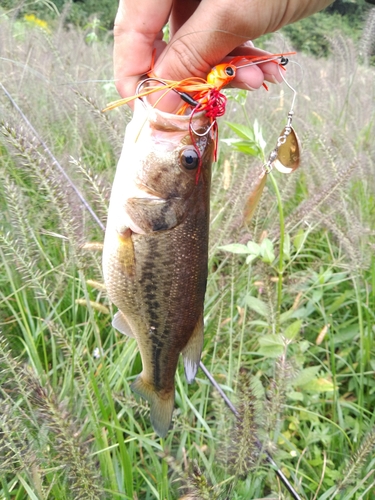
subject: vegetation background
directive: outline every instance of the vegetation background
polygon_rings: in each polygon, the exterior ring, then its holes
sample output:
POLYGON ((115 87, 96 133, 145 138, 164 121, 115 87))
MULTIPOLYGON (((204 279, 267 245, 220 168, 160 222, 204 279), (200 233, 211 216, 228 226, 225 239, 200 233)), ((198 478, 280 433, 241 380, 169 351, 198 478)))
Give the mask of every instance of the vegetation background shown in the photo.
POLYGON ((105 224, 110 187, 130 113, 123 107, 105 115, 99 111, 116 96, 112 75, 111 27, 116 2, 18 2, 2 0, 0 14, 1 120, 0 175, 0 500, 47 499, 292 499, 263 455, 270 453, 301 499, 375 499, 375 350, 374 341, 375 279, 374 236, 375 186, 375 71, 373 65, 375 30, 375 8, 362 2, 337 1, 328 11, 284 29, 283 33, 264 38, 260 43, 274 53, 295 48, 300 51, 288 66, 287 79, 299 91, 293 124, 303 143, 303 163, 293 176, 272 175, 251 227, 243 228, 240 222, 244 202, 264 160, 284 126, 293 96, 285 84, 247 95, 240 91, 230 91, 226 120, 220 123, 220 158, 214 167, 208 289, 206 298, 204 362, 239 411, 236 420, 201 371, 192 387, 186 385, 181 366, 176 376, 176 405, 173 427, 164 441, 156 437, 150 426, 147 405, 131 393, 129 385, 142 368, 135 342, 116 333, 111 326, 112 308, 103 290, 98 245, 104 237, 98 223, 105 224), (96 213, 97 220, 77 198, 77 190, 96 213))

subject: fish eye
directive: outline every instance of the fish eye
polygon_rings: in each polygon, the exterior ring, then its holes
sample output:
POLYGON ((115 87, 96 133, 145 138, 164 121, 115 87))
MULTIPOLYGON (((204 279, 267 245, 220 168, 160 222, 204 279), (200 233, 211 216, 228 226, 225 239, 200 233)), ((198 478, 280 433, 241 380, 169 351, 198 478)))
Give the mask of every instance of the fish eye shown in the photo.
POLYGON ((185 149, 180 153, 180 161, 183 167, 187 169, 188 170, 193 170, 197 168, 199 164, 199 158, 200 160, 198 153, 195 148, 190 147, 185 149))
POLYGON ((225 68, 225 72, 227 76, 234 76, 234 68, 230 66, 228 66, 225 68))

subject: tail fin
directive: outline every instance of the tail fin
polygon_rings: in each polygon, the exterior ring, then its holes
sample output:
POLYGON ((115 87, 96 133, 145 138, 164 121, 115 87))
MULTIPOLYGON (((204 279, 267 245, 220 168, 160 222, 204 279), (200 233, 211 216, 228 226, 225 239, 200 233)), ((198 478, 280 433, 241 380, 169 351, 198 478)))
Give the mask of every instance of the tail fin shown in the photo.
POLYGON ((142 373, 136 379, 131 386, 131 389, 149 402, 150 406, 150 417, 151 423, 155 431, 160 437, 164 438, 169 430, 171 423, 174 406, 174 397, 175 399, 174 389, 168 393, 163 397, 158 393, 152 385, 143 380, 142 373))

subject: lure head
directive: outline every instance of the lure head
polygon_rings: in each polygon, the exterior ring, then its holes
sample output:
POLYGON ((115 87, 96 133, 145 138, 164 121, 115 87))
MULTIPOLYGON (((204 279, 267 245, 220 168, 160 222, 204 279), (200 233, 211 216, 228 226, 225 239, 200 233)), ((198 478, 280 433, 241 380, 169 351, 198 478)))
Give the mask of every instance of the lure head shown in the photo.
POLYGON ((207 76, 207 82, 212 85, 219 90, 232 81, 235 77, 237 68, 233 64, 227 63, 222 63, 212 68, 212 69, 207 76))

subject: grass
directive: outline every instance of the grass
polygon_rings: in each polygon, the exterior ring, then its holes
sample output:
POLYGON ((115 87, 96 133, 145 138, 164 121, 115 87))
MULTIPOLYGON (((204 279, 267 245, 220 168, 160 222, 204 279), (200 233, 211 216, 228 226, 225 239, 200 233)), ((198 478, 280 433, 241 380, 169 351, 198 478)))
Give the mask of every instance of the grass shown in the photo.
MULTIPOLYGON (((0 263, 0 401, 0 498, 6 500, 92 498, 125 499, 228 498, 232 499, 291 498, 254 443, 255 436, 271 454, 302 499, 372 499, 375 493, 374 422, 375 391, 374 332, 375 288, 374 231, 374 147, 375 91, 374 69, 358 65, 355 47, 343 38, 334 39, 332 58, 322 61, 299 55, 295 58, 302 68, 289 64, 287 77, 299 92, 293 124, 303 143, 303 161, 299 171, 289 176, 274 173, 250 228, 240 224, 243 205, 262 162, 221 143, 219 162, 214 166, 208 288, 206 297, 204 363, 241 413, 237 422, 201 371, 192 387, 186 385, 181 365, 176 376, 176 405, 173 427, 164 441, 157 438, 150 427, 147 404, 134 396, 128 387, 142 367, 135 342, 116 333, 110 325, 113 310, 101 286, 100 253, 85 243, 102 241, 102 230, 79 201, 43 145, 42 140, 105 225, 109 190, 129 114, 125 107, 105 116, 98 111, 117 96, 111 78, 111 47, 103 42, 86 45, 83 33, 54 26, 50 33, 0 16, 3 77, 2 83, 34 128, 33 132, 3 93, 0 99, 2 141, 0 147, 1 258, 0 263), (246 264, 246 255, 225 251, 221 247, 235 243, 246 245, 250 240, 269 249, 246 264), (281 208, 285 227, 280 230, 281 208), (282 258, 279 242, 284 239, 282 258)), ((228 106, 227 120, 253 128, 255 117, 266 140, 265 154, 271 151, 285 123, 292 93, 284 86, 250 94, 245 104, 241 92, 235 93, 228 106)), ((232 137, 235 133, 221 122, 221 137, 232 137)))

